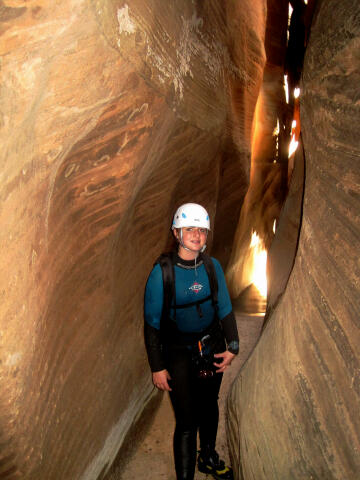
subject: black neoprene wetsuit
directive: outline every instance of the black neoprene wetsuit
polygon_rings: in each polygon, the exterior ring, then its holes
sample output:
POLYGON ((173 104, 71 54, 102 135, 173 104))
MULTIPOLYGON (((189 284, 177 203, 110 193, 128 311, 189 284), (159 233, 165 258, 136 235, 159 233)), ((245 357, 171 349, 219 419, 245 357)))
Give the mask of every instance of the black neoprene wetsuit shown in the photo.
MULTIPOLYGON (((216 329, 221 338, 218 343, 216 353, 224 352, 227 344, 229 350, 236 354, 238 350, 238 337, 236 324, 221 267, 217 262, 216 267, 219 289, 219 304, 217 310, 210 304, 203 307, 203 314, 200 318, 195 307, 190 314, 186 311, 182 317, 176 313, 177 327, 180 341, 176 345, 176 339, 167 344, 161 334, 160 328, 156 328, 161 309, 159 311, 158 298, 153 298, 162 288, 162 279, 155 270, 150 274, 145 294, 145 337, 150 365, 153 372, 167 369, 171 377, 169 384, 171 388, 170 397, 174 410, 176 422, 174 437, 174 452, 177 480, 193 480, 196 461, 196 437, 199 430, 200 448, 214 450, 215 446, 219 415, 218 406, 218 396, 223 373, 216 373, 210 378, 199 378, 198 370, 193 360, 193 346, 199 338, 216 324, 220 323, 221 327, 216 329), (181 338, 184 333, 194 340, 187 344, 181 338), (185 326, 187 330, 179 330, 185 326)), ((206 296, 210 291, 207 275, 202 271, 204 266, 199 257, 195 271, 195 261, 186 261, 177 256, 173 259, 175 263, 175 287, 177 304, 185 303, 182 298, 189 296, 191 300, 200 293, 206 296)))

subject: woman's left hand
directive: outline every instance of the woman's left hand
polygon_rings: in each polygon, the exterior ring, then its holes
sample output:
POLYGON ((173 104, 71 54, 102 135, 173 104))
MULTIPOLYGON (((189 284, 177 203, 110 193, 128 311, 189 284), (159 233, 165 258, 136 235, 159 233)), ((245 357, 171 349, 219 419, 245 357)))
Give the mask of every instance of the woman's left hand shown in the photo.
POLYGON ((232 352, 226 350, 226 351, 222 353, 214 354, 215 359, 216 358, 223 358, 222 362, 218 363, 214 362, 214 365, 219 368, 216 371, 216 373, 224 372, 226 368, 230 365, 235 356, 235 354, 231 353, 232 352))

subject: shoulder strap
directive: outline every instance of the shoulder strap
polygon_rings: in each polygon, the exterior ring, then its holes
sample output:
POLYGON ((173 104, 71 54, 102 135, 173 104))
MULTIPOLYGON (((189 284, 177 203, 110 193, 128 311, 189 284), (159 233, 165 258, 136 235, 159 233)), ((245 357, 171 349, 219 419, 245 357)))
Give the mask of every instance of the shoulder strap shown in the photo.
POLYGON ((173 299, 175 295, 175 278, 173 261, 173 257, 172 253, 162 253, 155 263, 159 263, 162 271, 163 285, 164 296, 162 312, 161 321, 167 318, 170 312, 171 304, 173 299))
POLYGON ((207 255, 203 253, 202 258, 209 280, 212 298, 213 304, 215 306, 217 306, 218 300, 218 283, 214 264, 210 256, 207 255))
MULTIPOLYGON (((154 264, 159 263, 162 270, 163 285, 164 293, 163 307, 162 312, 161 321, 166 320, 170 313, 172 301, 175 297, 175 283, 174 260, 172 253, 165 253, 160 255, 160 256, 154 264)), ((209 280, 212 302, 215 308, 217 308, 218 300, 218 283, 215 268, 211 257, 203 253, 201 258, 202 258, 209 280)), ((185 306, 190 306, 198 302, 194 302, 185 306)), ((177 307, 175 304, 175 314, 177 307)), ((208 297, 203 300, 203 301, 208 299, 208 297)))

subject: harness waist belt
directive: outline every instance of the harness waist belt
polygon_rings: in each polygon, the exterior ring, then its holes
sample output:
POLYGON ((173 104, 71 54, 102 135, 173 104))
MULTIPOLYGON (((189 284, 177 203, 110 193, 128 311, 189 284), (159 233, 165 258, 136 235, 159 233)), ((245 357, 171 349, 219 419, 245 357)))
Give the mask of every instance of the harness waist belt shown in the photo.
POLYGON ((168 333, 169 337, 167 343, 173 347, 177 345, 178 347, 183 346, 195 344, 204 336, 207 335, 213 336, 214 335, 223 335, 221 326, 219 320, 216 318, 211 324, 202 331, 194 332, 183 332, 178 329, 174 321, 170 321, 169 323, 173 324, 170 331, 168 333))

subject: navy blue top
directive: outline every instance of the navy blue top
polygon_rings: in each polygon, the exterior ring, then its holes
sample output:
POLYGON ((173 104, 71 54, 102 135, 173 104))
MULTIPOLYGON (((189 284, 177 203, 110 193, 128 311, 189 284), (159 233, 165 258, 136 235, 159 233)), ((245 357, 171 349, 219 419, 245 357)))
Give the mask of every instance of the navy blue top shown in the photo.
MULTIPOLYGON (((177 263, 174 265, 176 298, 176 305, 182 305, 206 298, 211 295, 211 291, 208 277, 205 267, 203 263, 195 268, 177 263)), ((163 303, 163 283, 161 266, 157 263, 152 270, 148 278, 145 293, 145 303, 144 307, 145 321, 153 327, 159 330, 163 303)), ((178 330, 185 332, 193 332, 202 331, 212 323, 215 313, 211 298, 205 302, 201 304, 202 318, 195 305, 186 308, 176 309, 176 316, 172 307, 170 315, 174 320, 175 316, 178 330)), ((216 259, 212 257, 218 283, 218 316, 220 321, 232 311, 232 305, 227 288, 224 274, 221 265, 216 259)))

